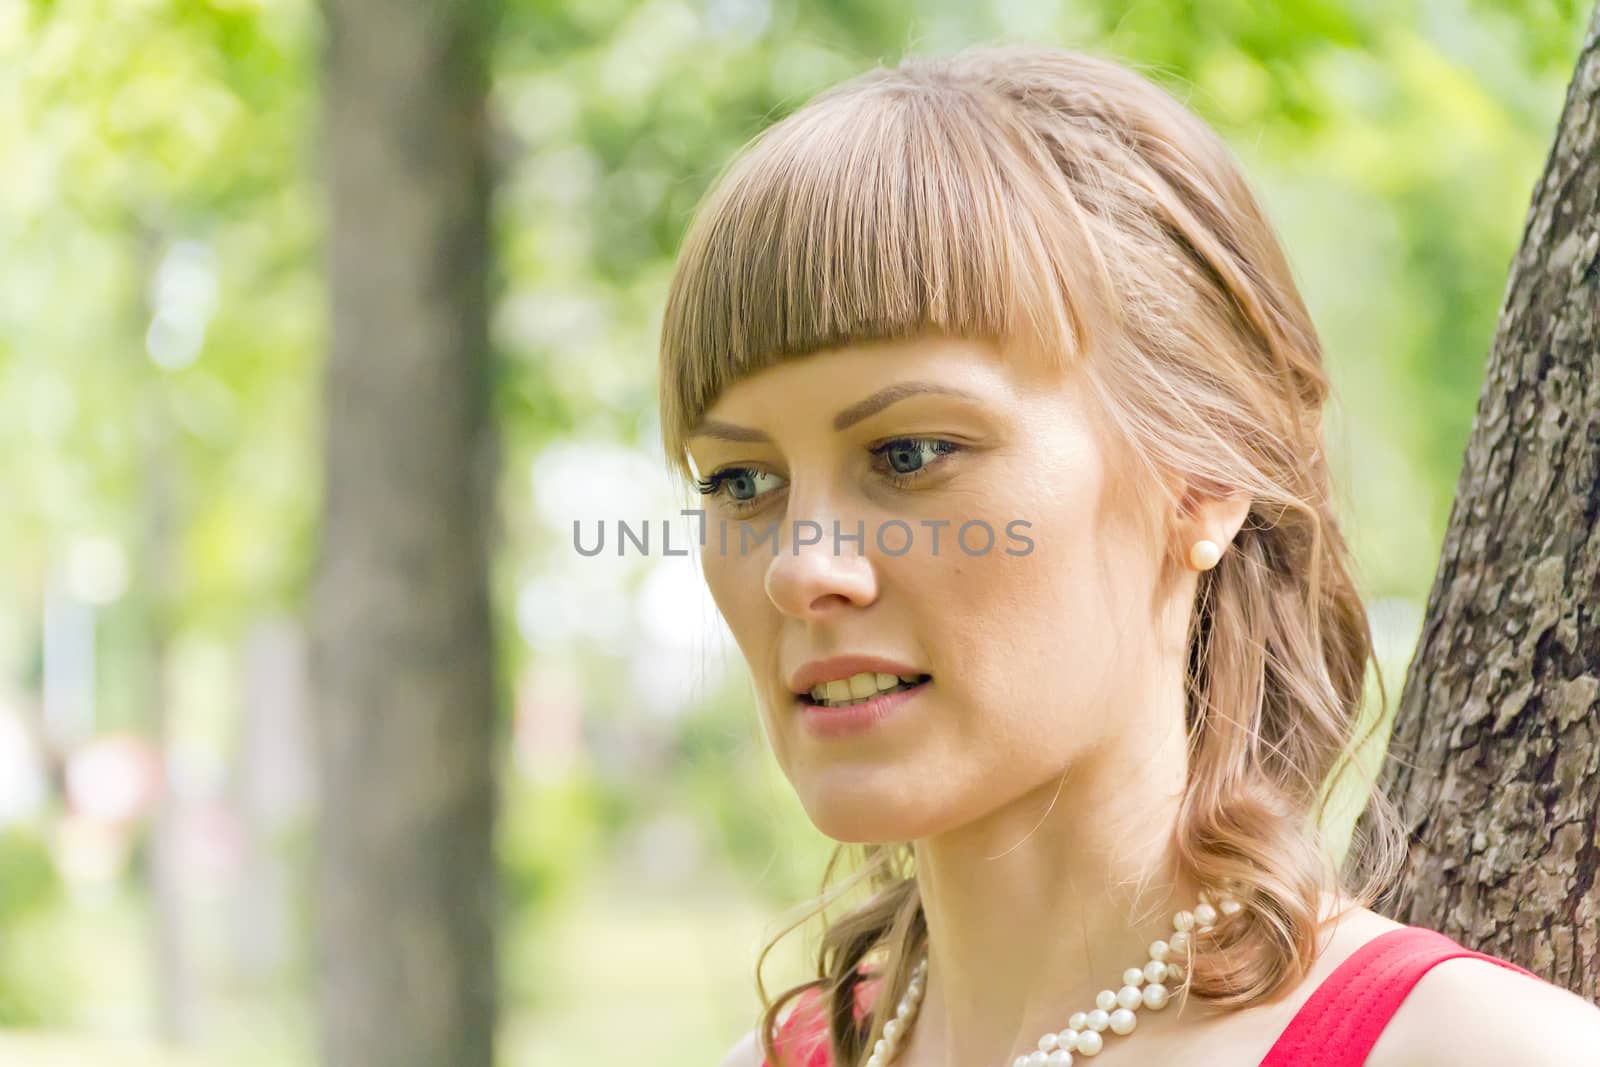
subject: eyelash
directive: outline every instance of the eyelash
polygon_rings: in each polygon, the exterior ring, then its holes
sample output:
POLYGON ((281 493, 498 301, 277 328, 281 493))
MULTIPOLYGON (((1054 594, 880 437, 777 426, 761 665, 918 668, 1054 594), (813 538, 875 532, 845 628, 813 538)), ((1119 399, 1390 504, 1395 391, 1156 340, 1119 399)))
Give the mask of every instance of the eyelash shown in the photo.
MULTIPOLYGON (((885 471, 885 475, 898 488, 905 488, 939 465, 943 458, 960 450, 960 445, 944 439, 931 437, 903 437, 890 440, 868 451, 876 457, 885 457, 894 446, 905 444, 921 445, 933 444, 936 458, 913 472, 885 471)), ((743 473, 760 473, 748 467, 737 466, 722 469, 695 483, 701 495, 710 496, 719 492, 726 481, 743 473)), ((748 500, 725 498, 726 504, 735 512, 752 510, 766 494, 762 494, 748 500)))

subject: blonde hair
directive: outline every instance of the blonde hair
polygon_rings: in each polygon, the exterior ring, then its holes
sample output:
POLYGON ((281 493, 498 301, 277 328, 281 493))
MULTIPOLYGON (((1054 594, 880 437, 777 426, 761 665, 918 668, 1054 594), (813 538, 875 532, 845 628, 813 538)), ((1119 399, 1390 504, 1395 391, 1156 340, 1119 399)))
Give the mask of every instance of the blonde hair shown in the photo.
MULTIPOLYGON (((1359 737, 1372 636, 1332 507, 1321 414, 1330 391, 1318 339, 1273 231, 1219 136, 1162 88, 1117 62, 1049 47, 988 46, 873 70, 826 91, 754 139, 713 185, 683 241, 660 335, 663 444, 677 474, 690 476, 686 439, 725 386, 778 361, 846 343, 908 337, 929 331, 992 341, 1082 370, 1111 446, 1168 509, 1146 508, 1147 531, 1158 537, 1174 503, 1166 481, 1251 495, 1250 514, 1218 566, 1199 575, 1186 680, 1190 775, 1179 818, 1176 858, 1203 884, 1229 887, 1247 907, 1192 944, 1180 993, 1237 1008, 1283 995, 1315 962, 1322 891, 1332 882, 1362 904, 1374 903, 1397 869, 1402 845, 1391 805, 1376 792, 1352 855, 1368 872, 1335 871, 1321 840, 1329 788, 1382 718, 1359 737)), ((857 1067, 892 1013, 927 937, 909 842, 837 847, 807 920, 859 886, 871 899, 824 928, 815 978, 768 1001, 760 965, 793 924, 764 948, 755 970, 763 1005, 759 1039, 772 1064, 779 1009, 807 988, 822 990, 835 1065, 857 1067), (858 1024, 853 1005, 869 956, 884 960, 874 1007, 858 1024), (830 893, 834 871, 853 848, 855 875, 830 893)), ((1160 579, 1164 589, 1182 573, 1182 555, 1170 550, 1160 579)))

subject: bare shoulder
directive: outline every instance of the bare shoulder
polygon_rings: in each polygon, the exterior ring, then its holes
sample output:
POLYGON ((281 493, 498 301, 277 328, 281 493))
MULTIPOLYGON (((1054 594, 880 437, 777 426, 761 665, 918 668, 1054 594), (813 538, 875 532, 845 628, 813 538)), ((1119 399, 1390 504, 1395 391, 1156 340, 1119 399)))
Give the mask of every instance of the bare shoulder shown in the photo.
POLYGON ((729 1051, 721 1062, 720 1067, 762 1067, 764 1056, 756 1031, 752 1030, 742 1037, 729 1051))
POLYGON ((1600 1049, 1600 1007, 1566 989, 1483 960, 1461 957, 1432 966, 1406 997, 1374 1047, 1368 1061, 1371 1067, 1498 1067, 1508 1064, 1530 1067, 1553 1067, 1575 1063, 1574 1055, 1600 1049))

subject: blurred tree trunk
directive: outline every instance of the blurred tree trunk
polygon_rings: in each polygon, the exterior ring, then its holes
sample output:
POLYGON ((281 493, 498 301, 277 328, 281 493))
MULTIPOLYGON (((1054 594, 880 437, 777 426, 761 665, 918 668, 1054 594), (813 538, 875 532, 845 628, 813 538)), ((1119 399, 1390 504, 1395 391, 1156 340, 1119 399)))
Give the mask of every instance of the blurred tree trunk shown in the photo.
POLYGON ((1466 944, 1510 958, 1591 999, 1600 997, 1600 612, 1600 165, 1600 11, 1597 7, 1512 270, 1420 640, 1400 702, 1382 784, 1399 803, 1412 837, 1409 867, 1390 910, 1396 918, 1442 930, 1466 944))
POLYGON ((171 730, 172 720, 171 651, 180 530, 179 474, 172 437, 173 416, 159 388, 149 388, 144 403, 146 450, 138 593, 145 605, 142 658, 148 665, 146 700, 149 718, 150 742, 158 756, 159 772, 142 870, 149 889, 151 948, 158 1032, 169 1043, 182 1044, 191 1041, 195 1029, 193 974, 186 933, 180 836, 181 802, 173 787, 171 730))
POLYGON ((325 477, 321 550, 313 595, 312 660, 320 809, 316 894, 321 1060, 329 1067, 486 1067, 492 1062, 497 1009, 493 854, 495 677, 487 583, 495 441, 488 400, 489 169, 486 109, 488 53, 495 19, 490 0, 431 3, 414 0, 326 0, 324 155, 330 202, 331 353, 325 376, 325 477))
MULTIPOLYGON (((147 344, 132 354, 145 369, 135 394, 143 462, 140 522, 132 597, 140 612, 140 658, 146 665, 143 696, 149 741, 156 754, 158 770, 141 864, 148 896, 149 956, 157 1033, 169 1044, 190 1044, 196 1031, 195 971, 186 916, 181 831, 184 804, 173 781, 173 646, 183 566, 180 552, 186 507, 176 416, 160 370, 150 363, 147 344)), ((129 295, 129 328, 133 336, 146 338, 157 309, 151 295, 157 287, 167 242, 158 226, 140 217, 134 225, 137 270, 129 295)), ((73 739, 69 748, 89 738, 73 739)))

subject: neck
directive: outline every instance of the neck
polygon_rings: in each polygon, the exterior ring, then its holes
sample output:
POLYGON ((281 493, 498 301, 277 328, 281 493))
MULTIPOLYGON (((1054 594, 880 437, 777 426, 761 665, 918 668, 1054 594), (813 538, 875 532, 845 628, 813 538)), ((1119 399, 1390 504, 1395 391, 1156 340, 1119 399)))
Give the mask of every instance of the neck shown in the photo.
POLYGON ((1186 778, 1186 752, 1181 714, 1127 723, 1108 744, 1083 753, 1060 780, 1047 781, 979 821, 915 842, 917 875, 928 927, 929 960, 926 992, 909 1045, 919 1046, 914 1063, 999 1066, 1032 1049, 1043 1032, 1065 1028, 1072 1012, 1092 1009, 1099 990, 1119 988, 1125 968, 1144 965, 1151 941, 1170 936, 1173 912, 1194 907, 1201 887, 1178 871, 1174 858, 1174 833, 1186 778))

